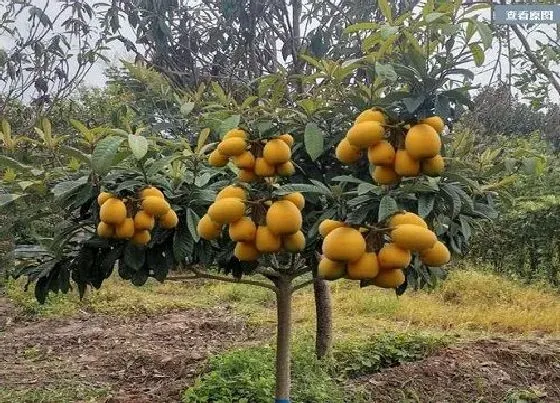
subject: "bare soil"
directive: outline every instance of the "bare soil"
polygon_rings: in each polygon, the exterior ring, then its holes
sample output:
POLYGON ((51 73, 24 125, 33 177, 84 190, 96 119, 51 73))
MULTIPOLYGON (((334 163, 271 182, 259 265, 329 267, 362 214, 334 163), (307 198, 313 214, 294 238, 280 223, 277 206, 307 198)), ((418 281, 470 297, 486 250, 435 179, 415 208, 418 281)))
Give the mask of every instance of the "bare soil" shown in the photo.
POLYGON ((487 339, 451 346, 421 361, 408 363, 357 379, 355 383, 366 387, 371 394, 373 402, 384 402, 416 401, 423 402, 526 402, 560 402, 560 340, 521 340, 487 339), (533 392, 521 400, 522 395, 515 394, 527 389, 533 392))
POLYGON ((266 329, 256 329, 246 326, 244 320, 235 316, 226 308, 188 310, 156 316, 114 317, 84 313, 79 317, 60 319, 21 320, 6 299, 0 301, 0 388, 18 389, 42 389, 77 384, 89 387, 100 387, 109 389, 112 393, 107 402, 180 402, 180 392, 203 371, 208 356, 241 345, 252 344, 266 337, 266 329))
MULTIPOLYGON (((179 402, 182 390, 204 371, 207 356, 229 349, 258 343, 271 336, 271 330, 248 327, 243 319, 235 315, 226 307, 207 309, 195 309, 156 316, 112 317, 83 312, 80 316, 61 319, 33 319, 21 317, 8 300, 0 296, 0 389, 45 389, 73 385, 88 387, 101 387, 109 390, 109 397, 101 401, 116 403, 179 402)), ((514 390, 533 389, 538 399, 524 401, 560 402, 560 340, 533 339, 514 340, 493 338, 458 344, 444 349, 421 361, 405 364, 354 380, 350 386, 359 385, 369 390, 372 402, 502 402, 514 390)), ((516 403, 524 400, 509 400, 516 403)))

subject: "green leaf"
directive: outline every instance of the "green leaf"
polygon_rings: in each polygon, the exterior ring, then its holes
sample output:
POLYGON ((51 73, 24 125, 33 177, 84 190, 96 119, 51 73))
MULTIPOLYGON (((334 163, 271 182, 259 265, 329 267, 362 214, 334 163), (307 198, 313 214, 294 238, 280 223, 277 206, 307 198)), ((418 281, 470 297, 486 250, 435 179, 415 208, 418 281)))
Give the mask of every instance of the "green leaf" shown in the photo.
POLYGON ((404 98, 402 101, 404 104, 406 108, 409 113, 414 114, 416 111, 424 101, 425 99, 425 95, 421 95, 417 97, 412 97, 404 98))
POLYGON ((435 197, 433 194, 429 194, 423 193, 418 198, 418 215, 423 218, 426 218, 433 210, 435 201, 435 197))
POLYGON ((230 130, 236 128, 238 128, 240 123, 241 117, 240 115, 232 115, 221 122, 220 128, 219 130, 220 134, 220 138, 224 138, 222 137, 230 130))
POLYGON ((358 195, 362 195, 368 193, 372 193, 379 194, 380 192, 380 188, 379 186, 364 182, 359 184, 357 189, 358 195))
POLYGON ((136 286, 139 287, 144 286, 147 281, 149 276, 147 271, 143 270, 139 270, 139 271, 134 272, 131 279, 131 283, 136 286))
POLYGON ((145 263, 145 251, 143 247, 136 245, 132 242, 128 242, 125 247, 124 252, 123 259, 125 264, 129 267, 137 271, 143 267, 145 263))
POLYGON ((481 46, 477 43, 473 43, 469 45, 469 47, 473 56, 474 61, 476 66, 478 67, 482 65, 483 64, 485 59, 485 55, 483 50, 481 46))
POLYGON ((488 24, 482 21, 476 20, 474 22, 476 26, 477 30, 479 34, 485 50, 489 50, 492 46, 493 36, 492 30, 488 24))
POLYGON ((384 64, 379 62, 376 62, 375 67, 376 74, 381 78, 386 79, 390 81, 396 81, 398 76, 394 69, 392 65, 388 64, 384 64))
POLYGON ((330 190, 327 194, 323 189, 311 184, 287 184, 280 187, 274 191, 274 194, 279 196, 284 195, 295 192, 308 193, 317 193, 322 194, 331 195, 330 190))
POLYGON ((65 145, 61 145, 59 150, 63 152, 67 155, 87 164, 91 164, 91 156, 74 147, 65 145))
POLYGON ((19 162, 13 158, 2 155, 0 155, 0 167, 6 167, 11 168, 19 172, 24 173, 30 173, 32 172, 33 168, 32 166, 23 164, 19 162))
POLYGON ((373 30, 377 29, 378 25, 376 22, 362 22, 354 24, 347 26, 343 31, 347 34, 352 33, 356 33, 367 30, 373 30))
POLYGON ((244 108, 249 108, 254 102, 258 100, 258 97, 256 96, 249 96, 249 97, 245 99, 241 105, 241 108, 246 109, 244 108))
POLYGON ((441 188, 451 203, 451 218, 456 217, 460 213, 462 204, 461 198, 455 190, 455 186, 447 183, 442 183, 441 188))
POLYGON ((398 33, 399 29, 396 27, 388 25, 381 25, 379 29, 379 34, 382 40, 386 40, 390 38, 392 36, 398 33))
POLYGON ((205 128, 203 129, 202 129, 198 137, 197 144, 195 151, 196 154, 200 154, 211 132, 210 128, 205 128))
POLYGON ((173 254, 176 262, 183 262, 187 257, 191 256, 194 250, 194 241, 188 228, 186 223, 180 223, 176 230, 174 234, 173 243, 173 254))
POLYGON ((4 193, 0 194, 0 207, 4 207, 7 206, 16 200, 25 195, 23 194, 2 194, 4 193))
POLYGON ((144 158, 148 151, 148 140, 144 137, 139 135, 129 134, 128 137, 128 143, 131 150, 135 158, 139 161, 144 158))
POLYGON ((62 197, 74 192, 78 190, 81 186, 87 182, 87 178, 88 177, 84 176, 74 180, 61 182, 56 184, 51 190, 56 199, 57 198, 62 197))
POLYGON ((147 172, 146 172, 149 177, 154 175, 162 171, 166 168, 174 161, 182 157, 180 154, 176 154, 169 156, 159 159, 155 161, 147 168, 147 172))
POLYGON ((306 151, 313 161, 317 158, 323 153, 324 149, 324 135, 321 129, 314 123, 308 123, 305 128, 304 137, 304 143, 306 151))
POLYGON ((52 128, 50 120, 47 118, 43 118, 41 121, 41 123, 43 131, 44 132, 46 137, 51 138, 52 136, 52 128))
POLYGON ((115 159, 118 152, 120 146, 125 139, 119 137, 111 136, 112 137, 107 137, 99 141, 92 154, 92 166, 95 172, 102 174, 107 173, 111 167, 115 159))
POLYGON ((84 124, 79 121, 74 119, 71 119, 69 120, 72 126, 79 131, 82 135, 83 136, 85 136, 89 134, 89 130, 84 124))
POLYGON ((391 7, 388 1, 389 0, 378 0, 378 7, 382 14, 389 23, 393 22, 392 21, 392 12, 391 7))
POLYGON ((335 182, 340 182, 353 183, 360 184, 364 183, 369 185, 370 183, 362 180, 353 176, 347 175, 340 175, 342 176, 337 176, 332 178, 331 180, 335 182))
POLYGON ((426 23, 430 24, 434 22, 447 14, 440 12, 432 12, 423 16, 426 23))
POLYGON ((330 188, 321 182, 313 179, 310 179, 310 180, 318 189, 322 190, 322 193, 329 196, 333 196, 330 188))
POLYGON ((470 240, 472 233, 471 229, 470 218, 460 213, 459 217, 461 225, 461 231, 466 242, 470 240))
POLYGON ((198 242, 200 239, 197 228, 200 218, 198 214, 194 211, 192 209, 188 209, 187 212, 187 221, 188 227, 194 241, 194 242, 198 242))
POLYGON ((227 103, 229 100, 226 94, 220 85, 217 81, 212 81, 211 84, 212 89, 219 100, 224 103, 227 103))
POLYGON ((10 124, 9 123, 6 119, 3 119, 2 122, 1 127, 2 125, 2 131, 6 136, 7 137, 11 137, 11 133, 12 133, 10 124))
POLYGON ((182 104, 180 108, 180 111, 183 116, 187 116, 191 113, 194 108, 195 104, 194 102, 186 102, 182 104))
POLYGON ((381 222, 393 214, 398 211, 398 206, 396 200, 389 195, 385 195, 381 200, 379 205, 378 216, 378 222, 381 222))

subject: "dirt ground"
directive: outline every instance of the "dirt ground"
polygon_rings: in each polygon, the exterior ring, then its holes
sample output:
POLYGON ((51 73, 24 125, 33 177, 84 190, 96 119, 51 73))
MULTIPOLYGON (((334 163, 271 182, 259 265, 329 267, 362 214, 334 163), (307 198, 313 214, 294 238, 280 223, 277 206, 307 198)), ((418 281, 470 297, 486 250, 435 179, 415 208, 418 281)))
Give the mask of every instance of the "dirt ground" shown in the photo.
MULTIPOLYGON (((270 330, 247 327, 244 321, 231 313, 227 308, 195 309, 158 316, 112 317, 83 313, 78 317, 62 319, 39 319, 31 321, 20 318, 6 299, 0 298, 0 388, 17 389, 38 389, 68 385, 81 385, 87 387, 101 387, 110 391, 109 398, 101 401, 114 403, 179 402, 180 392, 204 370, 206 358, 210 355, 237 346, 257 343, 270 335, 270 330)), ((442 350, 424 360, 395 367, 352 381, 369 389, 375 402, 417 401, 422 402, 500 402, 513 390, 532 388, 540 398, 534 401, 560 402, 560 340, 519 340, 491 339, 459 344, 442 350)))
POLYGON ((241 344, 248 345, 266 337, 264 331, 247 327, 243 320, 235 317, 225 308, 189 310, 157 316, 111 317, 84 313, 78 318, 39 320, 28 322, 19 320, 14 310, 9 310, 7 300, 0 300, 0 388, 46 388, 78 383, 90 387, 103 387, 112 391, 111 396, 107 402, 176 402, 180 400, 180 393, 204 368, 205 361, 208 356, 241 344))
POLYGON ((423 402, 533 402, 560 402, 560 340, 513 340, 491 339, 461 344, 449 347, 421 361, 404 364, 357 380, 357 384, 365 385, 376 402, 418 401, 423 402), (521 390, 530 390, 534 392, 524 396, 521 390), (511 400, 506 400, 509 394, 511 400))

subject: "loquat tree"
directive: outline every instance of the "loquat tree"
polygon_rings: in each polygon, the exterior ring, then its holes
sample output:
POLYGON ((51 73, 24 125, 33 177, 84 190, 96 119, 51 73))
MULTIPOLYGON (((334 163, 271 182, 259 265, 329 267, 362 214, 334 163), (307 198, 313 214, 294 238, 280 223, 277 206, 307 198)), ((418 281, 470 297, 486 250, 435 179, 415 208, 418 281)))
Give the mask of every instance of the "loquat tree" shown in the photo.
MULTIPOLYGON (((461 164, 445 153, 452 139, 452 124, 458 109, 470 105, 468 84, 473 73, 460 67, 483 52, 481 42, 487 47, 485 25, 467 13, 457 2, 438 6, 429 1, 420 16, 406 13, 394 19, 390 7, 381 7, 385 23, 359 23, 346 29, 362 43, 364 58, 341 62, 301 57, 313 68, 308 76, 295 80, 309 90, 286 102, 295 81, 283 71, 259 80, 256 94, 238 102, 217 84, 209 86, 215 102, 203 105, 205 112, 192 121, 191 133, 197 133, 195 142, 158 135, 144 136, 142 128, 110 129, 91 139, 91 150, 80 149, 83 167, 52 188, 59 206, 65 211, 65 220, 50 245, 54 258, 40 266, 26 268, 15 275, 27 275, 39 302, 44 302, 48 292, 68 292, 73 281, 83 296, 89 286, 98 288, 117 266, 119 276, 141 287, 151 276, 158 280, 203 278, 254 285, 274 291, 277 300, 276 402, 290 401, 291 304, 293 293, 313 283, 316 278, 334 280, 344 277, 366 286, 397 289, 397 294, 429 284, 446 275, 442 267, 451 259, 451 251, 461 253, 467 245, 475 223, 493 215, 492 195, 463 173, 461 164), (169 277, 170 270, 178 267, 187 272, 169 277)), ((77 125, 82 136, 91 135, 91 129, 77 125)))

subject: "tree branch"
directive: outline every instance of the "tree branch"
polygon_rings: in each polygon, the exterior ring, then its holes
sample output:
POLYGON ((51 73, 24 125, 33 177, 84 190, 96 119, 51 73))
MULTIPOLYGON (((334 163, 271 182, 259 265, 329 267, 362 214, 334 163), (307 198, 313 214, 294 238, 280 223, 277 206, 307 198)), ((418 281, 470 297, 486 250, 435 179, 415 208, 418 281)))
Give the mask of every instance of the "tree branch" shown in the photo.
POLYGON ((173 281, 178 281, 191 280, 199 278, 195 275, 189 275, 191 276, 185 275, 181 276, 170 276, 166 277, 166 280, 173 281))
POLYGON ((310 285, 313 284, 314 280, 314 278, 312 278, 293 286, 292 288, 292 292, 294 292, 305 287, 310 285))
POLYGON ((225 282, 243 284, 256 286, 271 289, 276 293, 277 289, 274 285, 265 283, 260 281, 244 279, 238 279, 230 277, 218 275, 214 275, 207 273, 201 271, 193 267, 188 269, 193 272, 195 276, 188 276, 192 279, 196 278, 200 278, 216 280, 225 282))
POLYGON ((548 79, 556 90, 560 96, 560 82, 556 79, 551 71, 544 65, 541 62, 535 55, 531 49, 530 45, 518 26, 512 24, 511 27, 522 44, 526 54, 530 61, 532 62, 536 69, 548 79))

